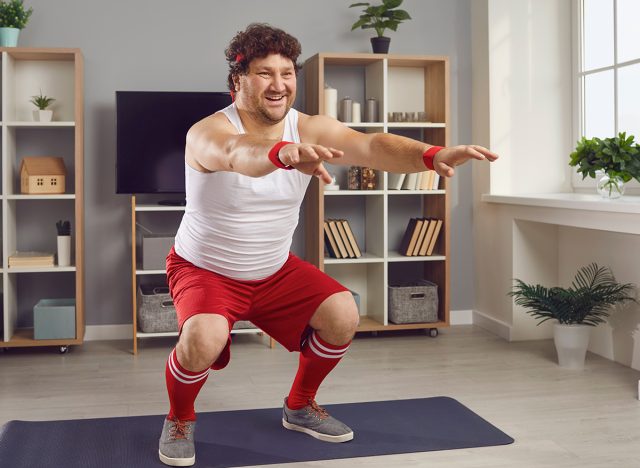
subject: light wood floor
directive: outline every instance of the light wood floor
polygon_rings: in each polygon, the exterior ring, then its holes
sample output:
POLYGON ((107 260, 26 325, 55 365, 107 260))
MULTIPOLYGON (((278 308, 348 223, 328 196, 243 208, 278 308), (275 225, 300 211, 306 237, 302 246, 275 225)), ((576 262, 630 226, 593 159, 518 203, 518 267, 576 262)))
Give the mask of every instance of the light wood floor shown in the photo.
MULTIPOLYGON (((514 438, 516 443, 506 446, 293 464, 287 467, 482 467, 486 468, 567 467, 640 467, 640 403, 637 399, 639 372, 590 354, 585 371, 566 371, 557 366, 552 341, 508 343, 474 326, 458 326, 443 330, 438 338, 430 338, 418 332, 359 336, 354 342, 348 355, 326 380, 318 396, 320 404, 414 398, 443 395, 455 398, 514 438)), ((172 341, 164 339, 148 339, 140 344, 138 357, 130 354, 130 342, 88 342, 60 356, 56 349, 12 349, 0 354, 0 425, 12 419, 40 420, 161 414, 167 410, 164 382, 164 366, 172 341)), ((256 336, 244 335, 235 337, 232 362, 227 369, 211 375, 197 402, 197 411, 280 407, 295 371, 298 355, 289 353, 279 346, 271 350, 256 336)))

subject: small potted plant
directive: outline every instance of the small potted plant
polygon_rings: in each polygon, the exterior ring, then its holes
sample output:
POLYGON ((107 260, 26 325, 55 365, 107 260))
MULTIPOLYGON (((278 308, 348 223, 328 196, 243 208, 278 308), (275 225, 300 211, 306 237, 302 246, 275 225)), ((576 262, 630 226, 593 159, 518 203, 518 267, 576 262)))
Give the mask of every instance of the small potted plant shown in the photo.
POLYGON ((620 198, 624 192, 624 184, 632 179, 640 180, 640 145, 634 142, 634 137, 631 135, 627 137, 625 132, 620 132, 617 137, 600 139, 596 137, 589 139, 583 137, 579 140, 575 151, 570 154, 570 166, 578 166, 578 170, 585 179, 588 175, 593 178, 599 178, 597 189, 601 196, 608 199, 620 198))
POLYGON ((515 278, 515 284, 509 295, 515 298, 515 304, 525 307, 527 313, 539 320, 538 325, 549 320, 556 320, 554 327, 554 340, 560 367, 579 369, 583 368, 590 335, 591 328, 605 322, 611 306, 626 301, 638 302, 630 293, 635 289, 633 283, 622 284, 617 282, 609 268, 599 267, 595 262, 579 269, 570 288, 554 287, 548 288, 538 284, 532 285, 515 278))
POLYGON ((12 0, 6 1, 0 0, 0 46, 5 47, 13 47, 17 46, 18 39, 20 30, 24 28, 33 12, 32 8, 24 9, 23 0, 12 0))
POLYGON ((40 91, 40 95, 34 95, 30 101, 33 104, 39 109, 33 112, 34 119, 35 121, 48 122, 52 120, 53 111, 48 109, 47 109, 55 99, 51 97, 46 96, 42 94, 42 91, 40 91))
POLYGON ((390 42, 390 38, 384 36, 385 29, 396 31, 399 24, 406 20, 412 19, 409 13, 404 10, 396 9, 402 4, 403 0, 382 0, 382 4, 373 6, 366 2, 361 2, 352 4, 348 7, 365 7, 358 20, 352 26, 352 31, 358 28, 365 29, 375 29, 377 36, 370 39, 374 53, 388 53, 390 42))

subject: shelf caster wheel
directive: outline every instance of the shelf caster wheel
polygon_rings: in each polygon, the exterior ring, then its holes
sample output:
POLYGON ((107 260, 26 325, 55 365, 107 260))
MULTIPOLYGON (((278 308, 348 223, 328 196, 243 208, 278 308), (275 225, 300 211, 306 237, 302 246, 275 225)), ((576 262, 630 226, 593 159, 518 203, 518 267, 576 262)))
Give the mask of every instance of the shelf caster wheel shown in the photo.
POLYGON ((68 346, 60 346, 59 352, 61 353, 59 354, 66 354, 68 350, 68 346))
POLYGON ((427 332, 429 336, 434 338, 438 336, 438 329, 436 328, 431 328, 427 330, 427 332))

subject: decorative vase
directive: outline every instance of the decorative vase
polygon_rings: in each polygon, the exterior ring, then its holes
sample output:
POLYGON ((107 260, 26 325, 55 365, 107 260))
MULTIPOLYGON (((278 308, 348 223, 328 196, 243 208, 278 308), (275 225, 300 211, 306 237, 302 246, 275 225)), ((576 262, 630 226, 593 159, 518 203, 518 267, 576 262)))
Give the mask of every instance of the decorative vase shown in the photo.
POLYGON ((35 110, 34 109, 33 114, 34 121, 47 122, 48 122, 52 121, 53 110, 35 110))
POLYGON ((583 369, 592 326, 581 324, 562 324, 558 323, 554 325, 554 342, 558 357, 559 366, 565 368, 578 370, 583 369))
POLYGON ((625 184, 621 177, 615 176, 611 177, 605 173, 601 173, 602 175, 598 181, 597 186, 597 190, 601 197, 607 199, 616 199, 622 197, 624 193, 625 188, 625 184))
POLYGON ((390 44, 390 38, 382 36, 383 37, 373 37, 370 39, 372 47, 373 53, 380 53, 384 54, 388 53, 390 44))
POLYGON ((0 47, 15 47, 17 46, 20 29, 16 28, 6 27, 0 27, 0 47))
POLYGON ((62 235, 64 236, 57 236, 57 246, 58 266, 62 267, 71 265, 71 236, 62 235))

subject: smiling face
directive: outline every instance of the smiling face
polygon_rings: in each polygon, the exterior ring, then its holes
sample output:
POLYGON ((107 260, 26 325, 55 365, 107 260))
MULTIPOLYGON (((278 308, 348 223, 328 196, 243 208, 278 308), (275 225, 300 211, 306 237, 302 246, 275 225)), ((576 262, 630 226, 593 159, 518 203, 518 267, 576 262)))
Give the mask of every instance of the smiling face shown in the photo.
POLYGON ((259 122, 272 125, 281 122, 285 117, 292 106, 296 96, 296 74, 294 64, 290 59, 278 54, 271 54, 265 57, 253 59, 249 65, 247 74, 236 76, 234 80, 236 91, 236 102, 239 107, 250 114, 259 122))

